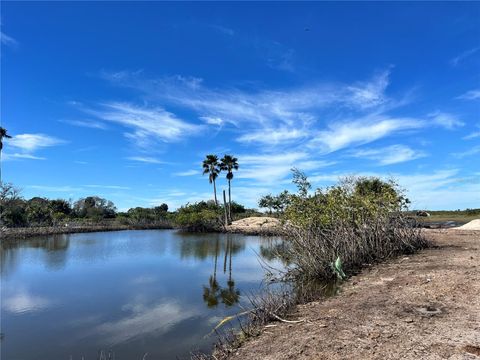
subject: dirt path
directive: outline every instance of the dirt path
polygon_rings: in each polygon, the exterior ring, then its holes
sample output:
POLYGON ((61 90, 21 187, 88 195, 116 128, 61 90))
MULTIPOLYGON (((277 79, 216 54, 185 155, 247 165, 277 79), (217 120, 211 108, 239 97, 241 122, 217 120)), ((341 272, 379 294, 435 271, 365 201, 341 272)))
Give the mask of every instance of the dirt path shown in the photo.
POLYGON ((427 235, 436 246, 413 256, 399 258, 393 261, 373 267, 352 278, 343 286, 341 294, 330 299, 301 306, 289 319, 306 319, 301 324, 275 323, 264 331, 262 335, 246 342, 231 358, 236 359, 399 359, 480 359, 480 231, 440 230, 428 230, 427 235))

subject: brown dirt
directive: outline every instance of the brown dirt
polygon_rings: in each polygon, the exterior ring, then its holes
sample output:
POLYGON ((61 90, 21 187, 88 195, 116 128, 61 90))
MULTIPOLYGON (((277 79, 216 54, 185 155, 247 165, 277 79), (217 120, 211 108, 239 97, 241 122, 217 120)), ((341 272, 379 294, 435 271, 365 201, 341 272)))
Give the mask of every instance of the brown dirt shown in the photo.
POLYGON ((300 324, 291 324, 278 322, 268 326, 259 337, 250 339, 231 355, 233 359, 260 359, 264 360, 301 359, 480 359, 480 231, 442 230, 425 230, 426 234, 433 242, 434 246, 415 255, 402 257, 370 268, 353 277, 342 287, 340 295, 321 301, 299 306, 289 320, 305 319, 300 324))
POLYGON ((281 222, 277 218, 267 217, 250 217, 235 221, 225 229, 229 232, 248 234, 276 234, 281 232, 282 228, 281 222))

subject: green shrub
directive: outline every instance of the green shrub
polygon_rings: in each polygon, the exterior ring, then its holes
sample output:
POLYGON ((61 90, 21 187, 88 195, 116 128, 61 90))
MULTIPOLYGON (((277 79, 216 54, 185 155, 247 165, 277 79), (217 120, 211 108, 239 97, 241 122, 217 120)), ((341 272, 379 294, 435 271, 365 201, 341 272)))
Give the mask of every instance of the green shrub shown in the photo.
POLYGON ((290 204, 285 211, 284 219, 289 226, 290 245, 287 249, 288 257, 294 265, 294 275, 307 278, 333 278, 336 274, 333 264, 340 258, 344 271, 348 273, 363 266, 363 264, 373 262, 403 253, 409 253, 427 245, 419 229, 411 225, 410 221, 404 212, 409 202, 394 181, 384 181, 378 178, 352 177, 343 179, 339 184, 323 190, 319 189, 312 195, 308 194, 309 184, 305 176, 296 176, 299 193, 291 196, 290 204))

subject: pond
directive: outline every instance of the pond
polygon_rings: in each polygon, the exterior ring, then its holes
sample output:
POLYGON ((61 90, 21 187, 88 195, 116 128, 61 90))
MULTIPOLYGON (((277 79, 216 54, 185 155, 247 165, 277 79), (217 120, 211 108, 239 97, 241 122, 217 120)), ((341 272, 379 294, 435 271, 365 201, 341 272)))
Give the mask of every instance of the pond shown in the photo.
POLYGON ((221 319, 241 311, 240 304, 247 305, 247 296, 258 291, 264 284, 264 261, 276 268, 282 268, 282 264, 272 257, 270 249, 281 240, 233 234, 185 234, 170 230, 146 230, 72 234, 28 239, 12 244, 1 244, 1 358, 12 360, 98 359, 100 351, 115 353, 115 359, 168 359, 187 358, 191 350, 209 350, 215 338, 207 336, 221 319))

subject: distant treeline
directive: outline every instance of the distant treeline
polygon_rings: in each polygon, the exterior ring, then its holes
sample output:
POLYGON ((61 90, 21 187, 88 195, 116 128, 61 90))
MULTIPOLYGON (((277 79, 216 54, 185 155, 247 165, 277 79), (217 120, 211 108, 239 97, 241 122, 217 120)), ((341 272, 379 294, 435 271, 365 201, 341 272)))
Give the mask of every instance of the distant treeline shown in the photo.
MULTIPOLYGON (((94 225, 103 224, 111 225, 115 223, 119 225, 138 226, 149 226, 157 224, 163 227, 182 227, 194 231, 203 231, 220 230, 224 223, 224 210, 222 206, 216 205, 214 201, 202 201, 192 204, 187 204, 170 213, 166 203, 149 208, 141 207, 130 208, 127 212, 119 212, 112 201, 96 196, 90 196, 74 201, 69 201, 62 199, 50 199, 39 197, 28 199, 23 198, 20 190, 11 184, 4 184, 0 186, 0 226, 11 228, 47 226, 61 226, 65 224, 73 224, 77 225, 88 224, 94 225)), ((250 210, 232 201, 231 206, 232 215, 236 218, 259 214, 254 210, 250 210)))
POLYGON ((429 213, 430 215, 435 216, 471 216, 480 215, 480 208, 472 208, 474 209, 466 208, 468 209, 460 210, 461 209, 453 210, 413 210, 409 211, 413 214, 414 214, 420 211, 425 211, 429 213))
POLYGON ((62 199, 50 199, 39 197, 35 197, 27 200, 22 197, 20 190, 11 184, 2 184, 0 188, 0 225, 8 227, 54 226, 69 222, 74 222, 97 223, 106 220, 117 220, 126 225, 129 221, 137 223, 152 223, 158 221, 165 221, 168 217, 168 208, 167 204, 162 204, 158 206, 150 208, 144 208, 138 207, 130 209, 126 212, 117 212, 117 209, 112 201, 96 196, 90 196, 74 201, 69 201, 62 199))

